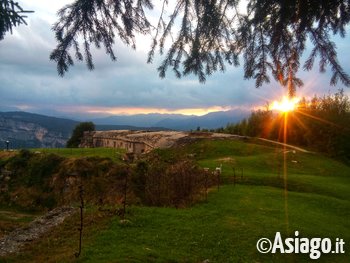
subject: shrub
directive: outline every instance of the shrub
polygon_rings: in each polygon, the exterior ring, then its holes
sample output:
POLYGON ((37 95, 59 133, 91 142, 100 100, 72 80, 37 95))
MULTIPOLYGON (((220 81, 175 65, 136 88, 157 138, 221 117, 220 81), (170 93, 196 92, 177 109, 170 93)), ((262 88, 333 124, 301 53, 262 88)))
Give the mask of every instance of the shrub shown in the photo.
POLYGON ((139 162, 136 167, 133 177, 133 184, 132 186, 135 193, 142 201, 145 205, 162 206, 170 206, 181 207, 190 205, 194 202, 202 197, 202 194, 206 187, 214 184, 216 181, 211 178, 206 178, 206 175, 203 170, 196 165, 194 161, 187 159, 180 159, 170 162, 154 154, 150 159, 139 162))
POLYGON ((43 188, 44 186, 44 180, 51 177, 56 169, 58 168, 63 158, 58 156, 54 154, 48 154, 50 155, 45 155, 37 156, 30 161, 32 162, 29 162, 28 167, 27 174, 28 172, 27 186, 35 186, 43 188))

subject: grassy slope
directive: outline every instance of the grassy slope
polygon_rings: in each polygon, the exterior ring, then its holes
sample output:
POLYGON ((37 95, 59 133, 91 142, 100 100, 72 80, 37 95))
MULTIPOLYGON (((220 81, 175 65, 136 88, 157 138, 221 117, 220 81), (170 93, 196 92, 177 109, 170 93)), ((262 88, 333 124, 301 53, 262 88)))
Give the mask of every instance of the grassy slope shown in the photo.
MULTIPOLYGON (((257 252, 255 246, 257 240, 262 237, 272 238, 277 230, 286 235, 287 222, 285 219, 283 194, 277 189, 270 187, 242 186, 238 185, 234 190, 232 186, 226 186, 220 189, 220 193, 212 193, 209 203, 200 204, 190 209, 179 210, 166 208, 143 208, 135 207, 131 209, 131 223, 125 226, 120 224, 117 218, 112 221, 109 228, 97 236, 95 240, 86 247, 81 262, 145 262, 149 261, 160 262, 200 262, 208 258, 212 262, 251 262, 255 260, 261 262, 292 262, 297 259, 301 261, 309 261, 308 256, 300 256, 262 255, 257 252)), ((288 222, 290 230, 299 230, 302 235, 308 237, 342 237, 346 240, 350 240, 349 230, 349 224, 345 216, 349 217, 349 212, 340 212, 344 207, 349 206, 349 202, 308 194, 290 193, 288 197, 288 222)), ((331 258, 331 262, 345 262, 345 257, 337 256, 331 258)), ((330 262, 330 256, 322 256, 323 262, 330 262)))
MULTIPOLYGON (((302 237, 318 237, 343 238, 346 243, 345 249, 346 255, 322 255, 320 262, 348 262, 350 247, 350 167, 320 155, 288 152, 286 156, 287 164, 287 186, 289 191, 285 191, 283 176, 283 151, 279 148, 251 144, 235 141, 204 141, 176 151, 183 154, 195 153, 200 166, 214 168, 222 163, 224 181, 228 182, 233 175, 232 167, 243 168, 244 176, 237 186, 227 185, 221 187, 219 191, 212 189, 207 203, 201 203, 191 208, 177 210, 172 208, 130 207, 128 217, 130 223, 121 225, 118 218, 114 217, 107 221, 103 230, 95 231, 101 227, 101 220, 96 219, 87 232, 80 262, 200 262, 208 258, 212 262, 306 262, 310 261, 307 255, 259 254, 256 249, 256 241, 262 237, 273 238, 277 230, 285 237, 288 228, 291 236, 297 229, 302 237)), ((71 236, 76 234, 76 227, 72 227, 58 236, 60 241, 56 247, 45 250, 45 239, 38 243, 42 253, 39 259, 34 247, 29 247, 24 257, 11 257, 9 261, 19 261, 23 260, 37 262, 44 257, 46 262, 53 258, 57 261, 70 261, 74 259, 68 247, 72 246, 71 236), (58 250, 67 247, 68 251, 57 258, 58 250)), ((163 155, 172 155, 172 151, 163 151, 163 155)))
MULTIPOLYGON (((290 234, 297 230, 305 237, 342 237, 348 245, 350 241, 350 168, 338 162, 318 155, 290 152, 286 153, 288 191, 284 191, 283 168, 283 149, 232 141, 205 141, 187 147, 184 153, 195 153, 199 163, 204 167, 214 168, 223 163, 223 177, 227 180, 233 176, 232 166, 238 169, 243 168, 243 179, 238 186, 226 185, 217 192, 214 188, 207 203, 199 204, 190 209, 178 210, 166 208, 132 208, 131 225, 121 226, 116 218, 111 224, 109 229, 97 236, 95 241, 86 248, 83 261, 92 262, 96 261, 107 262, 114 260, 118 262, 142 262, 146 261, 165 262, 198 262, 208 259, 212 262, 249 262, 253 261, 274 262, 310 261, 307 255, 262 255, 257 252, 255 245, 257 240, 262 237, 274 237, 275 231, 280 231, 286 236, 288 228, 290 234)), ((322 255, 321 262, 345 262, 349 255, 322 255)))

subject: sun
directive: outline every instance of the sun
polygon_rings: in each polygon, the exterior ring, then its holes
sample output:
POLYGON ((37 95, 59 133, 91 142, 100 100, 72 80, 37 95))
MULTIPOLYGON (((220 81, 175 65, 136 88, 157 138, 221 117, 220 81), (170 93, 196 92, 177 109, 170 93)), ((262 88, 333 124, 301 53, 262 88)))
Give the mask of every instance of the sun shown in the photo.
POLYGON ((273 109, 271 110, 277 110, 282 112, 285 113, 295 110, 298 106, 298 101, 299 103, 300 99, 295 97, 295 98, 290 99, 285 96, 284 96, 282 100, 283 101, 274 101, 271 108, 273 109))

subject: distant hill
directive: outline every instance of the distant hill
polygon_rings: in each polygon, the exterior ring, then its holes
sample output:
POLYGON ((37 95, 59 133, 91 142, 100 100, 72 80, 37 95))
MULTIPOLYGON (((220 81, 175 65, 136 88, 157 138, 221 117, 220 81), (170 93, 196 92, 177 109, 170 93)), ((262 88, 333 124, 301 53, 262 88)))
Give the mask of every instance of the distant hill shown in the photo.
POLYGON ((0 112, 0 148, 5 147, 5 141, 10 141, 10 148, 24 148, 47 147, 63 147, 70 136, 72 131, 79 122, 71 120, 24 112, 0 112))

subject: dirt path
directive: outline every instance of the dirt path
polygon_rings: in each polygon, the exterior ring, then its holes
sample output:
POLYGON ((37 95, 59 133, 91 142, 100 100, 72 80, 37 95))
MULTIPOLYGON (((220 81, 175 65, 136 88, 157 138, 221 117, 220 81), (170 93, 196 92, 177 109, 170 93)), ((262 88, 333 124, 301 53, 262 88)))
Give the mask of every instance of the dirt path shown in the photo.
POLYGON ((45 215, 40 217, 36 219, 27 226, 26 227, 17 229, 5 236, 0 239, 0 256, 4 256, 11 253, 15 253, 19 251, 22 246, 27 243, 37 239, 42 235, 52 228, 62 223, 67 217, 71 215, 77 211, 77 209, 72 207, 60 207, 51 211, 45 215))

